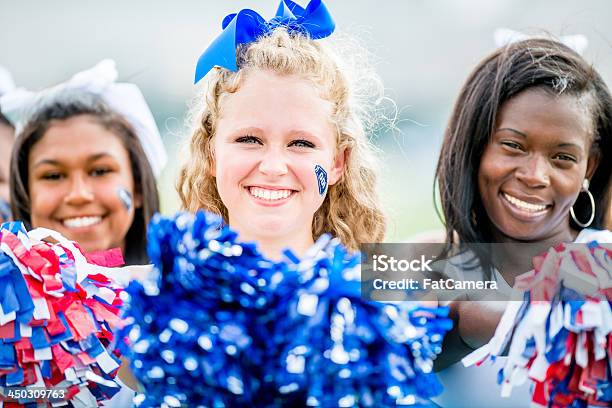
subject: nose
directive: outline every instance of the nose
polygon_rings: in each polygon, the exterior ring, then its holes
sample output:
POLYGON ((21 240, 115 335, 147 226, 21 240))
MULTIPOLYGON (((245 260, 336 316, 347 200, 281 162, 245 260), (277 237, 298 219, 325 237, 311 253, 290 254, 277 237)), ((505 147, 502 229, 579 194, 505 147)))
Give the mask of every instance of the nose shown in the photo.
POLYGON ((550 165, 546 157, 539 155, 530 155, 518 168, 516 172, 516 176, 522 183, 531 188, 542 188, 550 186, 550 165))
POLYGON ((74 175, 70 181, 70 189, 64 199, 67 204, 76 205, 80 205, 85 204, 90 202, 94 199, 94 195, 92 190, 84 175, 74 175))
POLYGON ((282 175, 287 174, 288 170, 286 158, 284 154, 281 150, 277 149, 269 148, 264 152, 259 165, 259 171, 264 174, 270 176, 277 177, 282 175))

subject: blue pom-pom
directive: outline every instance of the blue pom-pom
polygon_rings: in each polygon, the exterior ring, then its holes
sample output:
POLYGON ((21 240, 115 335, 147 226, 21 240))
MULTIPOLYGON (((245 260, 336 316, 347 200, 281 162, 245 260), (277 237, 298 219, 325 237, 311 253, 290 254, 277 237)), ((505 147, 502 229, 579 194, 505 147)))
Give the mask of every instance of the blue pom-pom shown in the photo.
POLYGON ((155 277, 148 283, 132 283, 128 290, 131 298, 126 313, 134 322, 121 333, 126 341, 120 346, 130 359, 134 372, 146 391, 136 399, 141 406, 159 406, 163 401, 169 406, 235 406, 239 405, 266 406, 304 405, 317 406, 393 406, 397 404, 426 405, 429 398, 442 392, 432 371, 433 360, 440 351, 443 336, 450 327, 447 308, 420 308, 417 303, 388 304, 366 300, 360 293, 359 254, 349 254, 337 240, 323 235, 302 260, 287 251, 285 262, 272 262, 261 255, 253 244, 239 242, 237 234, 224 225, 219 217, 199 211, 195 216, 181 213, 171 218, 156 216, 149 228, 149 254, 155 266, 155 277))

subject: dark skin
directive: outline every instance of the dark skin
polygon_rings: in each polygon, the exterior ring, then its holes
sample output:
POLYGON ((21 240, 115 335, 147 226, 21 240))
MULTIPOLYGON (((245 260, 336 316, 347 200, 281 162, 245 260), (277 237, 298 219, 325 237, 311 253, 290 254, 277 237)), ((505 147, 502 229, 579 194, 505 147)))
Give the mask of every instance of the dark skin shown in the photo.
MULTIPOLYGON (((569 210, 579 195, 584 179, 592 177, 599 161, 598 155, 592 151, 593 123, 584 101, 574 96, 556 96, 539 89, 528 89, 503 104, 499 114, 497 126, 481 158, 478 176, 478 186, 481 198, 493 230, 494 242, 507 244, 522 243, 532 243, 536 253, 562 242, 573 242, 579 232, 570 227, 569 210)), ((457 325, 446 339, 447 347, 436 363, 438 370, 456 362, 474 349, 486 344, 492 337, 507 304, 503 301, 483 302, 467 302, 462 299, 451 303, 451 316, 457 325)), ((531 256, 512 256, 514 249, 510 246, 505 246, 507 253, 497 253, 496 267, 511 287, 517 276, 532 269, 531 256)))

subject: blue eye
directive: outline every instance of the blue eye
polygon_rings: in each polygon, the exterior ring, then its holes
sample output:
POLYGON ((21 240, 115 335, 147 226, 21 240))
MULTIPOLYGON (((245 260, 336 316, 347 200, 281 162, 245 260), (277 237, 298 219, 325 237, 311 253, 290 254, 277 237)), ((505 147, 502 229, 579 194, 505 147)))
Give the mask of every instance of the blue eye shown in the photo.
POLYGON ((237 144, 238 143, 251 144, 262 144, 261 140, 254 136, 246 135, 248 136, 242 136, 236 139, 237 144))
POLYGON ((314 144, 306 140, 300 139, 292 141, 289 145, 290 147, 292 146, 299 147, 314 148, 315 146, 314 144))

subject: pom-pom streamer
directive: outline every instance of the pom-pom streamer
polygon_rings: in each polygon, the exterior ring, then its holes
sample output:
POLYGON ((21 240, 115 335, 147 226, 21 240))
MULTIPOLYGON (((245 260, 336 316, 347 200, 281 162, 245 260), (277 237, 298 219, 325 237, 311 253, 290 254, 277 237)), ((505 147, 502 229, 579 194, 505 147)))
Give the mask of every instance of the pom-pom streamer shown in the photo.
POLYGON ((502 354, 508 349, 508 358, 498 377, 502 396, 509 396, 513 386, 523 384, 528 378, 534 382, 532 402, 534 407, 565 407, 610 406, 612 399, 611 376, 612 362, 612 251, 610 246, 593 242, 586 244, 563 244, 551 249, 546 253, 533 259, 534 270, 517 278, 515 286, 525 291, 524 300, 509 303, 492 339, 488 344, 477 350, 463 360, 465 365, 481 364, 502 354))
POLYGON ((443 336, 451 325, 446 308, 424 308, 413 302, 392 304, 368 301, 360 296, 359 255, 348 253, 337 240, 323 235, 301 260, 288 250, 283 262, 273 262, 263 257, 253 244, 239 242, 236 233, 223 225, 221 218, 200 211, 197 215, 179 214, 173 218, 156 217, 148 229, 149 255, 155 266, 155 278, 143 284, 133 282, 128 289, 130 300, 125 316, 133 322, 122 331, 126 339, 121 348, 129 355, 134 373, 144 386, 146 392, 136 398, 142 406, 323 406, 394 406, 398 403, 420 406, 428 406, 428 399, 442 390, 432 371, 433 360, 440 351, 443 336))
MULTIPOLYGON (((113 332, 123 325, 119 313, 122 302, 120 298, 121 289, 102 273, 103 268, 88 264, 78 248, 55 232, 41 229, 27 233, 20 222, 2 224, 0 231, 0 387, 12 387, 39 388, 61 390, 64 397, 54 401, 54 406, 66 405, 69 400, 73 407, 92 407, 109 398, 120 389, 113 379, 121 362, 113 350, 113 332), (59 243, 52 244, 39 239, 51 234, 59 243)), ((4 407, 19 406, 38 403, 51 404, 51 399, 10 399, 4 394, 4 407)))

